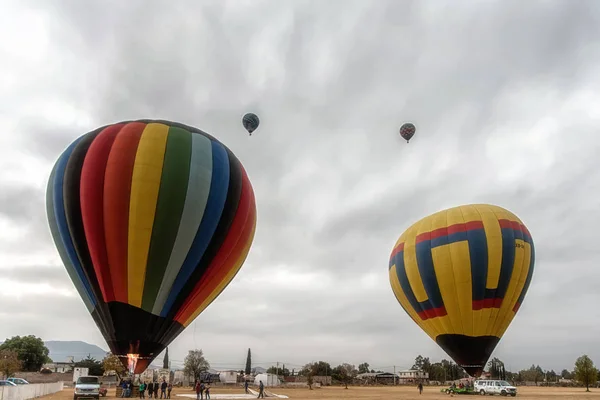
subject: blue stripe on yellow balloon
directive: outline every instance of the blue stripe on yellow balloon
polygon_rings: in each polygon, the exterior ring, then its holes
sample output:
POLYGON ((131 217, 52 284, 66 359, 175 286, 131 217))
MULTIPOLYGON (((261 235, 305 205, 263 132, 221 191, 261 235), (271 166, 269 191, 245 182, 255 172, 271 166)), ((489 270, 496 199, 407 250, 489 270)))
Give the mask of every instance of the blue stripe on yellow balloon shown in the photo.
MULTIPOLYGON (((525 227, 515 222, 507 220, 499 220, 502 232, 502 260, 498 285, 494 290, 486 288, 488 261, 488 245, 483 223, 479 221, 474 221, 458 224, 422 233, 417 236, 415 242, 416 246, 417 264, 423 285, 427 293, 428 300, 419 302, 416 298, 407 275, 404 260, 404 248, 405 242, 398 243, 394 248, 390 257, 389 268, 396 267, 396 277, 411 306, 422 320, 446 315, 446 311, 435 274, 431 250, 435 248, 461 242, 468 243, 471 268, 473 310, 492 307, 499 308, 506 293, 511 277, 514 261, 515 239, 519 239, 529 243, 531 238, 525 227)), ((520 295, 518 305, 523 300, 520 295)), ((532 279, 528 274, 528 283, 532 279)), ((523 293, 527 291, 525 287, 523 293)))

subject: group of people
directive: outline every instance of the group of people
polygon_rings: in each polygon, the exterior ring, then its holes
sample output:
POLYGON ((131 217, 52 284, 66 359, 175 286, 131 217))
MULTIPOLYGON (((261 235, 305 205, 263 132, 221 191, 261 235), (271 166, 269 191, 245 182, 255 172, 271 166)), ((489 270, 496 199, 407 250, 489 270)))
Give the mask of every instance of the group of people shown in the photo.
MULTIPOLYGON (((158 393, 160 388, 160 399, 170 399, 172 388, 172 383, 167 383, 164 378, 161 383, 152 381, 147 384, 141 380, 138 386, 139 394, 140 399, 146 398, 146 392, 147 392, 149 400, 150 398, 158 399, 158 393)), ((123 398, 127 398, 131 397, 132 391, 133 386, 131 380, 122 380, 120 384, 122 388, 121 397, 123 398)))
POLYGON ((204 399, 210 399, 210 384, 208 383, 206 384, 203 382, 196 380, 195 385, 195 389, 197 397, 196 398, 197 400, 204 399))
POLYGON ((147 389, 149 398, 152 398, 152 394, 154 394, 154 398, 157 399, 159 389, 161 390, 160 399, 171 399, 172 384, 171 382, 167 383, 164 378, 162 383, 154 382, 150 382, 147 384, 142 381, 139 386, 140 398, 145 398, 145 392, 147 389))
MULTIPOLYGON (((466 383, 460 382, 458 386, 458 388, 461 388, 472 389, 472 387, 468 381, 466 383)), ((455 389, 456 389, 457 386, 456 383, 452 382, 454 383, 450 386, 455 389)))

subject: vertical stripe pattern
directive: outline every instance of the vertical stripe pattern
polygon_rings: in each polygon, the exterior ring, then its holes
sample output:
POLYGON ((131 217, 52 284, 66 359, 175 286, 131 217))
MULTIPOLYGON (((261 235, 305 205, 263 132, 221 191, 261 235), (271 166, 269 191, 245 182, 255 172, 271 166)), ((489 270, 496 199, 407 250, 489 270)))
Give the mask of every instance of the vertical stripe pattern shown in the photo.
POLYGON ((182 124, 159 120, 138 120, 121 122, 96 129, 75 140, 57 160, 48 182, 46 206, 49 224, 57 249, 70 277, 113 352, 121 357, 135 351, 144 357, 136 371, 140 371, 220 294, 241 268, 250 250, 256 226, 256 203, 251 183, 239 160, 219 141, 202 131, 182 124))

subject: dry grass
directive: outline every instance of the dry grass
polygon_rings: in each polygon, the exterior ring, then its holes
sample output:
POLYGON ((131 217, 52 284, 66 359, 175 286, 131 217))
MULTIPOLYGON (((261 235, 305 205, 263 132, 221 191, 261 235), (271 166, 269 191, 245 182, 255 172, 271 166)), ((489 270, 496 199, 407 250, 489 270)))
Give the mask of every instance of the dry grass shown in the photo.
MULTIPOLYGON (((440 392, 440 387, 425 387, 423 394, 419 395, 415 387, 399 386, 395 387, 350 387, 346 390, 338 387, 328 387, 311 390, 305 388, 291 389, 274 389, 274 393, 287 395, 291 400, 331 399, 362 400, 395 399, 401 400, 418 399, 447 399, 451 397, 440 392)), ((581 388, 553 388, 531 387, 518 387, 518 394, 516 398, 525 400, 532 399, 559 399, 563 400, 576 399, 600 399, 600 389, 592 389, 591 393, 587 393, 581 388)), ((65 400, 73 399, 73 389, 69 388, 55 394, 43 397, 40 399, 65 400)), ((243 389, 231 389, 213 388, 210 394, 243 393, 243 389)), ((175 388, 170 398, 185 400, 187 397, 178 397, 177 394, 192 394, 193 390, 175 388)), ((115 398, 115 392, 112 388, 105 399, 115 398)), ((468 396, 455 396, 463 399, 468 396)), ((498 395, 490 398, 503 398, 498 395)))

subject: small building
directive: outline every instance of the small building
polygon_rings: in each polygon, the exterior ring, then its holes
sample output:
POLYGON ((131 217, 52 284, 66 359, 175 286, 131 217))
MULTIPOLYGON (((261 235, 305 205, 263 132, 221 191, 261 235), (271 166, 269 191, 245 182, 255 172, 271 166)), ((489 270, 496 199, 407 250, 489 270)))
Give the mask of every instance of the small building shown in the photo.
POLYGON ((142 382, 147 382, 145 383, 153 382, 155 378, 155 373, 154 369, 150 368, 147 368, 146 370, 139 375, 139 380, 142 382))
POLYGON ((188 377, 183 370, 175 370, 173 376, 173 385, 175 385, 180 386, 178 385, 188 386, 189 384, 189 379, 188 377))
POLYGON ((421 381, 425 381, 429 380, 429 376, 428 372, 425 372, 421 370, 415 370, 409 369, 411 370, 404 370, 397 373, 399 380, 399 384, 411 384, 416 383, 421 381))
POLYGON ((43 364, 42 368, 46 368, 53 372, 58 373, 72 372, 74 367, 74 362, 73 357, 69 356, 64 362, 54 362, 43 364))
POLYGON ((381 384, 392 385, 396 384, 399 379, 398 378, 395 374, 387 372, 382 372, 384 373, 377 373, 375 377, 375 380, 377 384, 381 384))
POLYGON ((318 383, 322 385, 331 385, 332 383, 332 376, 329 375, 325 376, 319 376, 315 375, 314 377, 313 375, 313 383, 318 383))
POLYGON ((170 371, 169 369, 161 368, 156 370, 157 382, 161 382, 165 381, 166 382, 170 382, 171 380, 170 371))
POLYGON ((238 372, 234 370, 226 370, 228 371, 223 371, 219 372, 219 378, 220 382, 227 384, 236 384, 237 382, 238 372))
POLYGON ((258 386, 261 381, 265 387, 275 386, 279 386, 280 385, 280 381, 278 376, 274 374, 266 373, 256 374, 254 381, 255 385, 257 385, 258 386))
POLYGON ((379 372, 377 373, 364 373, 356 375, 356 379, 360 381, 365 384, 388 384, 392 385, 399 382, 398 374, 397 376, 392 373, 384 372, 379 372))

